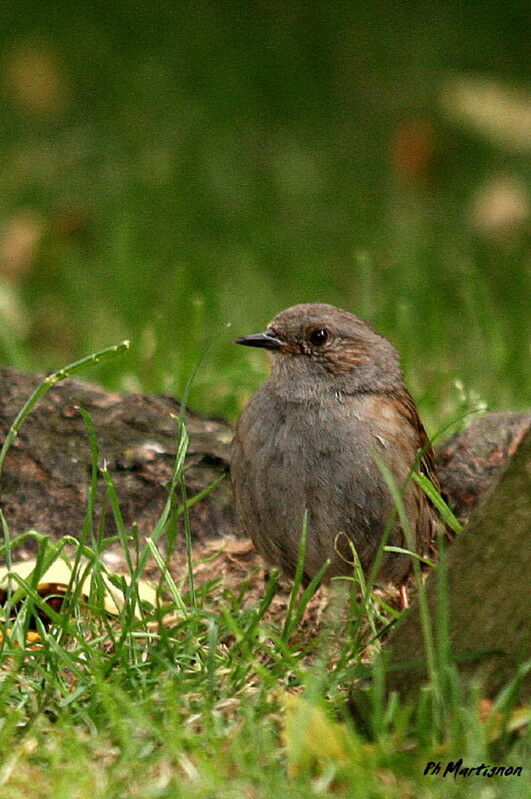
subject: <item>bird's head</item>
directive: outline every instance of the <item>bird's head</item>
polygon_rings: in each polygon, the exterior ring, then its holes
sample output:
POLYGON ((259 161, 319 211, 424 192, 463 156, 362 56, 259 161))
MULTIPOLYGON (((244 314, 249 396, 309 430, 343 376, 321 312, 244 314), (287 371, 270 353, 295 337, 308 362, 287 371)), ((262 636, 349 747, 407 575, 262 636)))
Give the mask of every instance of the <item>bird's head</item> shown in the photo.
POLYGON ((402 385, 402 377, 398 354, 389 341, 374 331, 361 319, 343 310, 327 304, 316 303, 296 305, 281 312, 271 321, 264 332, 238 338, 235 343, 267 349, 272 357, 272 378, 288 380, 294 383, 310 379, 316 387, 320 384, 348 393, 365 390, 377 391, 402 385))

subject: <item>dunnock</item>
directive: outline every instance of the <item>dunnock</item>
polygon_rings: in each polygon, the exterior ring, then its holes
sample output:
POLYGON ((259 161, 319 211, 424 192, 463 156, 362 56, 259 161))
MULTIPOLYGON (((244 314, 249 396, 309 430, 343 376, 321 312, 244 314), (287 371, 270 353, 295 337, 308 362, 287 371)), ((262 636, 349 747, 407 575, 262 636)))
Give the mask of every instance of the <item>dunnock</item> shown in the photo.
MULTIPOLYGON (((304 569, 306 580, 314 576, 328 557, 332 561, 326 577, 353 574, 351 543, 355 546, 364 570, 369 570, 375 558, 381 537, 394 505, 384 479, 373 457, 377 453, 389 469, 398 487, 404 488, 403 500, 418 552, 425 552, 432 541, 437 520, 436 514, 422 490, 407 477, 421 449, 420 468, 436 483, 432 451, 412 398, 404 384, 398 354, 389 341, 372 330, 365 322, 345 311, 326 304, 305 304, 292 307, 278 314, 263 333, 239 338, 236 343, 268 349, 272 357, 272 374, 251 399, 238 421, 232 447, 231 472, 237 511, 242 526, 264 558, 290 576, 294 576, 305 512, 308 520, 308 536, 304 569)), ((398 583, 405 579, 412 563, 409 555, 384 552, 378 578, 398 583)), ((403 530, 395 519, 386 543, 407 548, 403 530)))

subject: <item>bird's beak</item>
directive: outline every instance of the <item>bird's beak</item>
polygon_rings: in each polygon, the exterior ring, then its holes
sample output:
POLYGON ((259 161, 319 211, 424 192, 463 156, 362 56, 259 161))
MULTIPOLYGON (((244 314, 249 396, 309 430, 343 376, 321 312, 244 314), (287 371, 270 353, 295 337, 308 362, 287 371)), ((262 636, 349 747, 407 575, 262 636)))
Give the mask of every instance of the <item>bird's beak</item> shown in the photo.
POLYGON ((279 350, 285 346, 285 342, 275 336, 267 331, 260 333, 246 336, 236 339, 234 343, 250 346, 264 348, 272 350, 279 350))

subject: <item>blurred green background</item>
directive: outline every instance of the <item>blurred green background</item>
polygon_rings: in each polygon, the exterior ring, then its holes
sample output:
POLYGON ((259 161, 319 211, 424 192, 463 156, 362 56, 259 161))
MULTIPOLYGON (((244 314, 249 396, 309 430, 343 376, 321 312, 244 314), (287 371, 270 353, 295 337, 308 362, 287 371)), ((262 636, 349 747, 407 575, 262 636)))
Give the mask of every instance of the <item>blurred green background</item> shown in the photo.
POLYGON ((353 311, 392 339, 402 353, 407 380, 432 431, 467 407, 518 408, 525 404, 529 294, 525 276, 528 259, 530 108, 526 88, 529 30, 528 3, 508 0, 481 3, 349 2, 148 2, 30 2, 3 3, 0 63, 1 118, 0 147, 0 354, 3 362, 44 372, 128 336, 133 341, 130 354, 86 374, 112 388, 181 394, 196 364, 203 357, 189 401, 196 410, 233 417, 267 371, 262 354, 233 346, 234 336, 261 330, 275 313, 295 302, 327 301, 353 311))

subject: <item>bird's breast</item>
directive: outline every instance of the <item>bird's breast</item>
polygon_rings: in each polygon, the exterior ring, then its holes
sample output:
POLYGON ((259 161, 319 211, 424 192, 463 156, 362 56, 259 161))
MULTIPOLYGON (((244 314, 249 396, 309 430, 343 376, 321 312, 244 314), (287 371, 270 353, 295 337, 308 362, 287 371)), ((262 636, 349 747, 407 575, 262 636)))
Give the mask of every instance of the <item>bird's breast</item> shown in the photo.
POLYGON ((272 392, 262 391, 256 395, 242 415, 237 433, 247 466, 259 488, 267 484, 280 487, 297 497, 315 493, 314 487, 326 486, 335 496, 346 483, 351 487, 356 481, 356 474, 375 471, 370 452, 378 443, 364 419, 363 409, 349 406, 335 397, 330 397, 325 401, 291 402, 277 396, 272 392))

